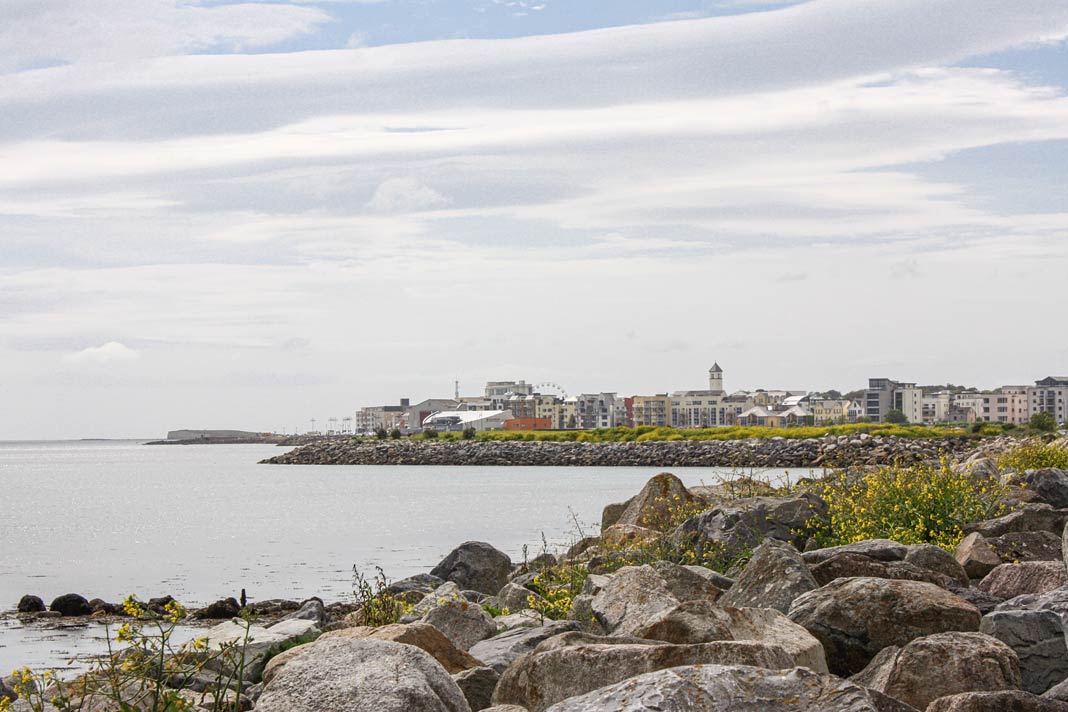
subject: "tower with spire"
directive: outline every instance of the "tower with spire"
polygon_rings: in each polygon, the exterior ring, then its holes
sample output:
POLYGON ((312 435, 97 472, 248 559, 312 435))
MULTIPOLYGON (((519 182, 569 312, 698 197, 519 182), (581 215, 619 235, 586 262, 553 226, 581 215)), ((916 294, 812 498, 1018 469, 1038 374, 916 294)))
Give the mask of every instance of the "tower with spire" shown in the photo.
POLYGON ((720 393, 724 393, 723 384, 723 369, 715 362, 709 370, 709 390, 715 392, 720 393))

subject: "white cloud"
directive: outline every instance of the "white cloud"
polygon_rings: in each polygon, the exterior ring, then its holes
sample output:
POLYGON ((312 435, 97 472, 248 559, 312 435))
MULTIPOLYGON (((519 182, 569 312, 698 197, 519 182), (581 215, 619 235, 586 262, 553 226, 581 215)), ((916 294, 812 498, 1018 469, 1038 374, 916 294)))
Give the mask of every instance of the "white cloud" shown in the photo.
POLYGON ((87 348, 72 354, 68 354, 66 359, 73 363, 89 363, 102 364, 135 360, 141 357, 139 353, 119 342, 111 341, 100 346, 87 348))
POLYGON ((267 46, 311 31, 328 21, 330 16, 318 9, 287 4, 252 2, 229 5, 215 5, 199 0, 6 0, 3 10, 4 21, 0 28, 0 72, 42 62, 107 61, 175 54, 213 49, 246 49, 267 46))
POLYGON ((413 178, 394 178, 385 181, 378 186, 366 206, 372 210, 383 212, 396 212, 405 213, 426 210, 446 205, 450 201, 445 196, 431 188, 421 184, 413 178))

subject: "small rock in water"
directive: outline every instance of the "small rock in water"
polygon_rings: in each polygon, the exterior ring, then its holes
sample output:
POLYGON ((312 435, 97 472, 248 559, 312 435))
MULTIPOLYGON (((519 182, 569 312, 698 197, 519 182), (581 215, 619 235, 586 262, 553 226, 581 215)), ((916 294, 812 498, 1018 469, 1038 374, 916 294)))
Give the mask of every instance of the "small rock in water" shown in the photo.
POLYGON ((79 594, 70 593, 61 596, 57 598, 51 603, 50 610, 58 613, 65 617, 70 616, 86 616, 91 615, 93 611, 87 599, 79 594))
POLYGON ((17 609, 19 613, 36 613, 45 611, 46 607, 43 601, 40 597, 33 595, 24 595, 19 601, 17 609))

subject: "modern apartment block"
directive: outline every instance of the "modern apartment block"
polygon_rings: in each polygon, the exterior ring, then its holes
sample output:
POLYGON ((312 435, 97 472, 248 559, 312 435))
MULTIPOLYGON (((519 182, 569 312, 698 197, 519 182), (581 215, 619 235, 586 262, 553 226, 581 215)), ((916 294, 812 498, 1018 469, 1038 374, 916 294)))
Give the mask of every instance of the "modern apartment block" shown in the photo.
POLYGON ((984 421, 1022 425, 1027 423, 1030 417, 1030 412, 1028 396, 1028 386, 1004 386, 994 391, 980 394, 981 401, 978 405, 975 419, 984 421))
POLYGON ((404 426, 405 415, 410 407, 410 399, 404 398, 396 405, 370 406, 362 408, 355 414, 354 423, 355 433, 371 433, 382 428, 390 430, 404 426))
POLYGON ((623 399, 618 397, 616 393, 605 393, 580 394, 575 400, 575 416, 578 428, 583 429, 608 428, 624 425, 626 420, 626 413, 623 399))
POLYGON ((1029 416, 1042 412, 1047 412, 1053 415, 1059 423, 1068 422, 1068 411, 1065 406, 1068 401, 1068 376, 1050 377, 1037 381, 1033 387, 1028 387, 1026 396, 1029 403, 1029 416))
POLYGON ((884 422, 887 414, 890 410, 898 410, 902 412, 909 423, 923 423, 923 391, 913 383, 901 383, 885 378, 871 378, 869 382, 869 386, 864 398, 864 414, 870 422, 884 422))
POLYGON ((665 393, 652 396, 634 396, 633 401, 633 417, 635 426, 642 426, 665 427, 670 425, 671 417, 671 398, 665 393))
POLYGON ((518 381, 507 381, 487 382, 484 391, 484 399, 490 402, 492 409, 498 409, 507 407, 506 401, 509 396, 514 395, 529 395, 533 394, 534 386, 522 380, 518 381))

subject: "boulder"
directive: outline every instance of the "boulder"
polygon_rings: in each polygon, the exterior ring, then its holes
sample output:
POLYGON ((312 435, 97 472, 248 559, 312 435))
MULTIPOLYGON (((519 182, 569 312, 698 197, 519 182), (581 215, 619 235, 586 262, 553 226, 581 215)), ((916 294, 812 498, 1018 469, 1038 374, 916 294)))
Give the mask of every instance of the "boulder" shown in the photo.
POLYGON ((774 670, 743 666, 693 665, 651 672, 568 699, 548 708, 547 712, 860 712, 906 712, 912 709, 885 699, 882 695, 829 675, 822 675, 806 669, 774 670))
POLYGON ((479 712, 491 706, 492 695, 501 675, 491 667, 476 667, 453 675, 454 680, 464 696, 473 712, 479 712))
POLYGON ((826 660, 822 644, 804 629, 776 610, 768 608, 745 608, 723 607, 707 601, 689 601, 656 616, 634 634, 641 638, 677 644, 693 644, 726 640, 751 641, 775 645, 784 649, 794 659, 794 665, 807 667, 818 672, 828 672, 826 660))
POLYGON ((966 524, 962 528, 965 534, 976 532, 985 537, 997 537, 1012 532, 1049 531, 1054 533, 1061 532, 1068 521, 1068 509, 1055 509, 1050 505, 1042 503, 1024 504, 1021 508, 997 518, 980 522, 966 524))
POLYGON ((618 522, 620 517, 630 504, 633 498, 625 502, 609 504, 603 508, 601 522, 601 530, 602 532, 614 525, 618 522))
POLYGON ((699 600, 717 600, 723 592, 714 582, 714 578, 694 571, 692 567, 682 566, 666 561, 656 561, 650 565, 655 573, 663 580, 669 592, 680 601, 699 600))
POLYGON ((229 619, 237 616, 240 611, 240 606, 235 598, 230 597, 226 599, 221 599, 205 607, 194 612, 193 617, 199 619, 229 619))
POLYGON ((684 600, 705 600, 714 601, 720 594, 720 590, 705 578, 683 567, 663 562, 635 567, 625 567, 619 570, 590 601, 592 613, 606 631, 618 634, 630 634, 654 615, 675 606, 684 600))
POLYGON ((811 569, 811 574, 819 586, 823 586, 838 578, 864 577, 922 581, 946 588, 952 583, 957 582, 943 574, 902 561, 881 561, 858 553, 843 552, 815 564, 811 569))
MULTIPOLYGON (((209 649, 217 649, 224 645, 234 645, 241 646, 248 636, 248 642, 245 649, 244 681, 254 682, 260 679, 268 656, 302 641, 308 640, 318 635, 320 631, 312 621, 297 620, 289 621, 281 621, 268 627, 253 625, 246 629, 246 623, 232 620, 217 625, 207 630, 205 636, 209 649)), ((208 664, 208 669, 215 671, 232 672, 225 668, 227 663, 223 660, 217 658, 208 664)))
POLYGON ((23 595, 17 606, 18 613, 36 613, 45 611, 46 607, 43 601, 40 597, 33 595, 23 595))
POLYGON ((786 613, 795 598, 806 592, 816 589, 818 585, 796 549, 791 544, 774 539, 768 539, 755 549, 751 558, 731 588, 719 598, 720 605, 736 607, 771 608, 786 613))
POLYGON ((976 588, 951 585, 948 590, 977 607, 980 613, 984 615, 994 610, 1004 599, 992 595, 976 588))
POLYGON ((423 573, 394 582, 390 584, 386 587, 386 592, 390 594, 395 595, 413 591, 425 594, 432 592, 446 582, 437 576, 429 574, 423 573))
POLYGON ((682 482, 675 475, 668 473, 661 473, 656 475, 647 482, 637 496, 631 499, 613 526, 624 525, 633 525, 663 532, 675 529, 671 520, 673 512, 700 501, 690 493, 682 482))
POLYGON ((883 648, 893 645, 903 646, 917 638, 938 633, 956 631, 977 631, 981 617, 975 606, 937 586, 923 582, 874 578, 840 578, 795 600, 789 613, 789 618, 804 627, 823 644, 831 673, 845 676, 857 673, 883 648))
POLYGON ((1017 481, 1023 484, 1029 492, 1035 496, 1036 501, 1048 504, 1055 508, 1068 508, 1068 471, 1052 468, 1044 468, 1039 470, 1029 471, 1018 477, 1017 481))
POLYGON ((616 524, 604 530, 600 538, 603 544, 615 549, 626 548, 632 548, 657 541, 663 537, 662 533, 654 529, 630 524, 616 524))
POLYGON ((63 617, 74 616, 86 616, 92 614, 92 610, 87 599, 79 594, 70 593, 58 597, 54 599, 50 606, 51 611, 60 613, 63 617))
POLYGON ((775 669, 793 667, 788 653, 778 647, 749 642, 718 642, 690 645, 593 644, 585 643, 552 648, 550 638, 532 653, 517 661, 502 674, 493 699, 495 704, 509 703, 523 706, 534 712, 541 712, 550 706, 569 698, 649 672, 686 665, 745 665, 775 669))
POLYGON ((734 580, 716 571, 703 566, 693 565, 684 565, 684 568, 701 576, 723 591, 730 589, 734 585, 734 580))
POLYGON ((280 619, 283 620, 308 620, 314 622, 316 626, 321 628, 325 625, 327 618, 327 613, 323 601, 314 597, 303 602, 297 610, 287 614, 280 619))
POLYGON ((870 539, 848 544, 807 551, 802 556, 806 563, 814 565, 841 554, 859 554, 875 560, 887 562, 894 561, 904 561, 910 548, 902 544, 888 539, 870 539))
POLYGON ((469 589, 481 592, 491 596, 496 594, 508 581, 511 570, 511 561, 509 557, 489 544, 482 542, 470 541, 462 544, 451 552, 431 571, 431 575, 457 584, 461 590, 469 589))
POLYGON ((99 598, 95 598, 89 601, 90 608, 93 612, 93 616, 112 615, 118 615, 124 613, 121 605, 111 603, 99 598))
POLYGON ((679 526, 672 535, 675 541, 692 543, 701 551, 712 550, 715 554, 728 558, 736 557, 754 548, 767 537, 791 542, 796 547, 802 547, 807 537, 804 532, 813 520, 826 518, 827 504, 815 494, 805 493, 800 495, 781 498, 771 497, 755 497, 736 500, 719 506, 689 519, 679 526))
POLYGON ((373 639, 408 644, 419 648, 430 654, 450 675, 480 666, 480 660, 456 647, 443 633, 430 624, 417 622, 409 624, 394 624, 377 628, 365 627, 347 628, 324 633, 319 640, 335 638, 362 639, 373 639))
POLYGON ((9 681, 9 679, 5 677, 0 677, 0 701, 6 700, 13 701, 18 698, 13 689, 14 685, 13 680, 9 681))
POLYGON ((482 712, 529 712, 525 708, 515 705, 497 705, 487 708, 482 712))
POLYGON ((1062 561, 1032 561, 1015 564, 1001 564, 992 571, 979 583, 978 588, 1000 598, 1007 599, 1026 594, 1041 594, 1068 585, 1068 573, 1062 561))
POLYGON ((501 673, 514 661, 532 651, 542 642, 557 635, 567 632, 580 630, 579 624, 573 621, 552 621, 543 626, 534 628, 514 628, 488 639, 479 642, 472 646, 469 652, 472 657, 501 673))
POLYGON ((940 547, 930 544, 917 544, 908 546, 908 551, 903 562, 944 575, 963 586, 969 586, 969 578, 964 568, 951 553, 940 547))
POLYGON ((973 478, 989 480, 993 482, 998 482, 1000 475, 1000 471, 995 461, 991 458, 987 457, 983 457, 969 462, 967 466, 967 471, 973 478))
POLYGON ((460 649, 466 651, 477 642, 495 636, 498 631, 496 622, 481 606, 465 601, 446 600, 428 611, 420 620, 433 626, 439 630, 460 649))
POLYGON ((1042 694, 1043 697, 1064 702, 1068 702, 1068 679, 1066 679, 1051 688, 1042 694))
POLYGON ((541 599, 540 596, 529 589, 514 583, 507 583, 496 595, 500 608, 507 609, 511 612, 517 612, 530 607, 528 599, 532 597, 536 599, 541 599))
POLYGON ((1012 532, 996 537, 991 537, 986 539, 987 544, 995 551, 1002 562, 1009 563, 1032 561, 1063 561, 1062 550, 1062 539, 1060 535, 1045 531, 1033 532, 1012 532))
POLYGON ((1020 661, 1023 689, 1039 695, 1068 677, 1068 652, 1064 632, 1064 623, 1068 613, 1068 590, 1062 589, 1038 596, 1020 596, 1001 603, 994 611, 984 615, 980 627, 981 631, 997 638, 1014 649, 1020 661))
POLYGON ((927 708, 925 712, 1068 712, 1068 703, 1041 697, 1022 691, 979 692, 968 692, 935 699, 927 708))
POLYGON ((387 641, 336 638, 317 642, 306 652, 287 663, 266 685, 256 705, 256 712, 412 712, 470 712, 470 707, 456 683, 430 655, 416 647, 387 641))
POLYGON ((969 577, 973 579, 981 579, 1002 563, 997 553, 987 542, 986 538, 977 531, 965 536, 955 549, 954 556, 964 569, 969 577))
POLYGON ((852 682, 876 690, 919 709, 925 709, 934 699, 963 692, 1019 689, 1021 682, 1019 662, 1013 649, 996 638, 980 633, 951 632, 937 634, 916 639, 902 647, 892 646, 883 649, 864 670, 850 678, 852 682))

